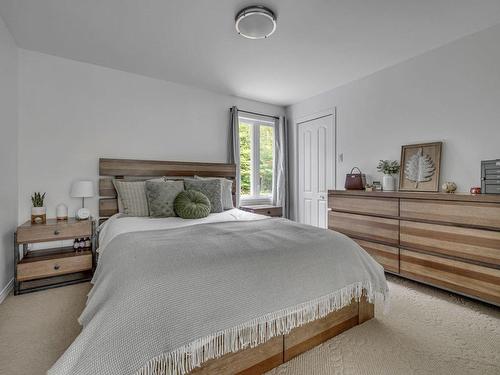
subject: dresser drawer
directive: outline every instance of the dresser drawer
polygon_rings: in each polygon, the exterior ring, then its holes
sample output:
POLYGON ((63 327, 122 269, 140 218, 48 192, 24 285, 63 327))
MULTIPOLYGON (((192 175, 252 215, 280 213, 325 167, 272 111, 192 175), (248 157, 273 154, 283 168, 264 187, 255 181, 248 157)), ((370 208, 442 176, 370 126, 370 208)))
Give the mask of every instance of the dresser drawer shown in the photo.
POLYGON ((500 267, 500 232, 432 224, 404 221, 400 221, 400 246, 420 250, 443 254, 450 256, 487 263, 500 267))
POLYGON ((400 274, 406 277, 427 283, 488 301, 500 305, 500 270, 471 264, 469 263, 439 257, 412 251, 400 249, 400 274))
POLYGON ((353 239, 357 243, 367 252, 380 264, 384 267, 385 270, 390 271, 395 273, 399 273, 399 248, 376 243, 357 239, 353 239))
POLYGON ((83 271, 92 269, 92 255, 91 251, 85 251, 80 253, 74 252, 64 257, 51 259, 46 259, 23 261, 17 264, 17 281, 24 281, 54 276, 83 271))
POLYGON ((54 221, 52 223, 42 224, 35 224, 31 225, 27 224, 18 227, 17 234, 17 242, 20 243, 54 241, 66 239, 72 239, 80 237, 90 237, 92 234, 92 222, 88 220, 77 221, 73 220, 71 222, 63 221, 54 221))
POLYGON ((366 214, 390 216, 398 216, 399 210, 398 198, 384 198, 362 197, 357 197, 336 195, 329 197, 329 207, 334 210, 345 211, 362 214, 366 214))
POLYGON ((490 184, 486 183, 484 189, 484 193, 489 194, 500 194, 500 184, 490 184))
POLYGON ((374 217, 368 216, 331 211, 329 214, 329 228, 353 237, 363 239, 383 242, 392 245, 399 245, 399 220, 374 217))
POLYGON ((480 227, 500 229, 500 204, 491 203, 465 202, 430 200, 400 199, 400 213, 401 219, 414 219, 450 223, 480 227))

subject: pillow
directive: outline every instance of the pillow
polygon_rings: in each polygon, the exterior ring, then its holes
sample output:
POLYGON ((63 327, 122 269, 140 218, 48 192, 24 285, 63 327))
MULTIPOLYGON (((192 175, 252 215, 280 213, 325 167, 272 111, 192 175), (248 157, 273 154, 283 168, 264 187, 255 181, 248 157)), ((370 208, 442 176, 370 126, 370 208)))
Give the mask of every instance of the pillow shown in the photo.
POLYGON ((209 177, 205 177, 195 176, 194 175, 195 179, 204 180, 209 180, 216 179, 221 181, 222 185, 222 199, 223 209, 225 210, 234 208, 233 203, 232 191, 233 181, 225 178, 209 177))
POLYGON ((211 208, 210 200, 202 193, 198 191, 194 190, 185 190, 178 194, 174 201, 174 208, 177 215, 182 218, 187 219, 195 219, 207 217, 210 214, 211 208))
POLYGON ((144 217, 149 215, 148 203, 146 198, 145 185, 145 181, 124 181, 114 178, 113 183, 117 192, 118 198, 123 208, 123 213, 128 215, 144 217))
MULTIPOLYGON (((117 192, 117 196, 118 212, 120 213, 124 213, 125 215, 125 209, 116 184, 114 182, 116 180, 112 180, 114 185, 117 192)), ((146 181, 145 179, 137 178, 126 178, 124 179, 120 179, 117 181, 122 182, 144 182, 146 181)), ((165 177, 162 177, 158 178, 146 180, 148 181, 163 181, 167 178, 165 177)))
POLYGON ((222 198, 222 185, 221 181, 216 179, 210 180, 205 180, 188 179, 184 180, 185 190, 196 190, 202 193, 209 199, 211 206, 211 213, 218 213, 223 211, 222 198))
POLYGON ((174 209, 174 201, 177 195, 184 190, 184 185, 183 181, 145 181, 145 189, 149 210, 149 216, 154 217, 171 217, 176 216, 174 209))

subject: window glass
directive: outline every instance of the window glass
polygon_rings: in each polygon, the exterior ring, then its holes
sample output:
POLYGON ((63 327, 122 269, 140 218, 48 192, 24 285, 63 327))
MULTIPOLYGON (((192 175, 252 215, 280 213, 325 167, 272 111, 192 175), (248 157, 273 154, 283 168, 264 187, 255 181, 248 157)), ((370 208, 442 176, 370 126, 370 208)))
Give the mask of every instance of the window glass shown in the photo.
POLYGON ((273 127, 269 126, 264 126, 259 126, 260 132, 259 146, 260 150, 259 170, 260 184, 260 195, 272 195, 273 169, 274 165, 273 161, 274 147, 274 131, 273 127))
POLYGON ((240 195, 243 200, 250 202, 251 200, 262 201, 270 200, 272 196, 274 165, 274 127, 271 121, 266 121, 244 117, 240 117, 239 124, 240 160, 240 195))
POLYGON ((251 193, 251 125, 247 123, 240 121, 239 126, 240 150, 240 196, 249 196, 251 193))

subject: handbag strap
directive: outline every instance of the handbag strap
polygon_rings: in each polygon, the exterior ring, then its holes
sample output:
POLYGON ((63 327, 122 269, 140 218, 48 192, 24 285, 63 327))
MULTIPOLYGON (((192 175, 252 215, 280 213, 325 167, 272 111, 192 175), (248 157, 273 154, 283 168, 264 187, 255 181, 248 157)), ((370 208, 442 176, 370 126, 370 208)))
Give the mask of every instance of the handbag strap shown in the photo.
POLYGON ((353 167, 351 170, 350 174, 353 174, 353 172, 356 168, 358 170, 359 174, 362 174, 361 170, 357 167, 353 167))

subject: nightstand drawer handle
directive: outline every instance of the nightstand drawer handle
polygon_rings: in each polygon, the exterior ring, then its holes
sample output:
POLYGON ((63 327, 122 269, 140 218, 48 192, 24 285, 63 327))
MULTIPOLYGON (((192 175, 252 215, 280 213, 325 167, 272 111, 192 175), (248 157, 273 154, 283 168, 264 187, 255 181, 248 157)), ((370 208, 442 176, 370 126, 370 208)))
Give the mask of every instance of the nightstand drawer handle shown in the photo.
POLYGON ((270 215, 271 213, 271 211, 267 211, 267 214, 270 215))
POLYGON ((54 266, 54 270, 59 270, 60 269, 60 265, 56 264, 54 266))
POLYGON ((54 230, 54 235, 59 235, 60 233, 60 231, 58 230, 54 230))

